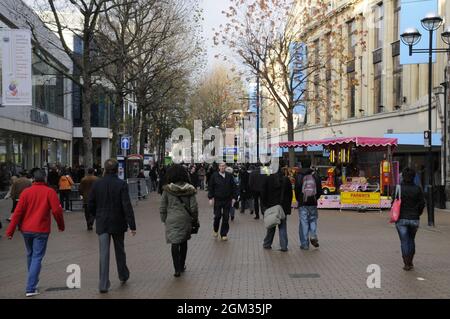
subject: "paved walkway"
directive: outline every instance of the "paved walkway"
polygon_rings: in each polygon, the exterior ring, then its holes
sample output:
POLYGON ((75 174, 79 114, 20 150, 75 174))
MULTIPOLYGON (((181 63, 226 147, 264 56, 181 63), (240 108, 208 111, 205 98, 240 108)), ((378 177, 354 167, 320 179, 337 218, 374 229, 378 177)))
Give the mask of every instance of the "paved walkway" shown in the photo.
MULTIPOLYGON (((65 214, 66 228, 65 233, 58 233, 54 224, 41 274, 40 289, 43 294, 35 298, 305 298, 450 298, 450 213, 437 211, 436 219, 437 227, 433 229, 423 226, 417 234, 416 271, 408 272, 403 271, 398 237, 393 225, 387 224, 388 214, 327 211, 320 211, 319 228, 320 248, 303 251, 298 248, 298 212, 288 217, 289 251, 285 253, 278 251, 278 232, 271 251, 262 249, 262 242, 265 232, 262 220, 256 221, 250 214, 236 214, 236 219, 231 225, 228 242, 221 242, 212 237, 212 213, 207 201, 206 192, 199 192, 201 230, 189 242, 186 274, 179 278, 173 277, 170 246, 165 243, 164 228, 159 219, 159 195, 152 193, 150 198, 139 203, 135 210, 138 230, 137 237, 126 236, 127 257, 131 275, 128 285, 120 286, 113 258, 111 262, 111 276, 112 286, 109 294, 103 296, 97 292, 98 274, 98 242, 96 234, 85 230, 84 215, 80 212, 65 214), (82 274, 81 289, 64 290, 67 276, 66 267, 71 264, 80 264, 82 274), (365 271, 370 264, 378 264, 381 268, 381 289, 369 289, 365 283, 369 274, 365 271)), ((0 298, 23 298, 26 275, 26 260, 23 240, 19 232, 11 242, 4 237, 5 223, 0 242, 0 298)), ((10 206, 10 201, 0 201, 0 218, 4 221, 10 206)), ((426 226, 426 212, 421 223, 426 226)))

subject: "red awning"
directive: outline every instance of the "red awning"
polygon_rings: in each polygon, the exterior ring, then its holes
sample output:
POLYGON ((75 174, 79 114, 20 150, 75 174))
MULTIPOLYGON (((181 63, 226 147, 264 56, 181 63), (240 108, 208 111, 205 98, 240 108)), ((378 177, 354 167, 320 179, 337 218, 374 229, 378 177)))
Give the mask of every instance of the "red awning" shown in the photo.
POLYGON ((297 147, 320 146, 327 146, 340 145, 354 143, 358 147, 386 147, 391 146, 396 147, 399 141, 395 138, 388 138, 366 137, 351 137, 349 138, 339 138, 318 140, 302 141, 286 142, 278 143, 279 147, 284 147, 293 148, 297 147))

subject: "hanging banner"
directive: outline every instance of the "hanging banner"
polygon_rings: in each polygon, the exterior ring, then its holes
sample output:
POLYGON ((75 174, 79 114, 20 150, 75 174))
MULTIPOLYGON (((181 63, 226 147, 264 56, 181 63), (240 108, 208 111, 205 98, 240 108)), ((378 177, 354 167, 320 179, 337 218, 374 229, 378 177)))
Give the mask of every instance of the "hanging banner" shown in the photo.
POLYGON ((0 31, 0 36, 2 55, 2 106, 32 106, 32 70, 31 66, 32 62, 31 32, 28 30, 17 30, 4 30, 0 31))

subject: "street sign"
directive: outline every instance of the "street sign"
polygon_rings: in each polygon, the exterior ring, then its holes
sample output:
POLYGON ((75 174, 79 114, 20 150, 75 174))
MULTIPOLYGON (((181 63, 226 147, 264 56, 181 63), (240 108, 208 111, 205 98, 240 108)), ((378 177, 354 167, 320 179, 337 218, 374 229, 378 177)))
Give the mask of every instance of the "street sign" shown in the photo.
POLYGON ((121 137, 121 149, 124 150, 128 150, 130 149, 131 139, 130 137, 121 137))
POLYGON ((432 138, 431 131, 427 131, 429 130, 425 131, 424 132, 424 146, 427 148, 431 147, 432 143, 432 138))

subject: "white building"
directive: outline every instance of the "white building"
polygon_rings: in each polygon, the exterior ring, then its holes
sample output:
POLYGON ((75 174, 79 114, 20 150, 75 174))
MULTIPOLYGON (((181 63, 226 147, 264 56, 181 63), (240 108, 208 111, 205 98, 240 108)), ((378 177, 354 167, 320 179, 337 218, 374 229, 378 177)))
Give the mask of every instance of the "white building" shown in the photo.
MULTIPOLYGON (((70 81, 64 77, 62 73, 44 63, 33 51, 32 56, 32 106, 0 106, 0 166, 14 173, 23 169, 30 169, 36 167, 43 167, 49 164, 55 164, 70 165, 72 161, 72 108, 71 85, 70 81)), ((36 27, 35 31, 39 38, 39 42, 46 54, 54 63, 59 65, 61 69, 70 70, 71 66, 69 58, 60 49, 56 48, 58 41, 57 37, 45 28, 37 15, 20 0, 1 0, 0 5, 0 28, 9 29, 30 29, 26 21, 31 21, 36 27)), ((2 66, 0 62, 0 75, 2 66)), ((35 47, 34 40, 32 46, 35 47)))

